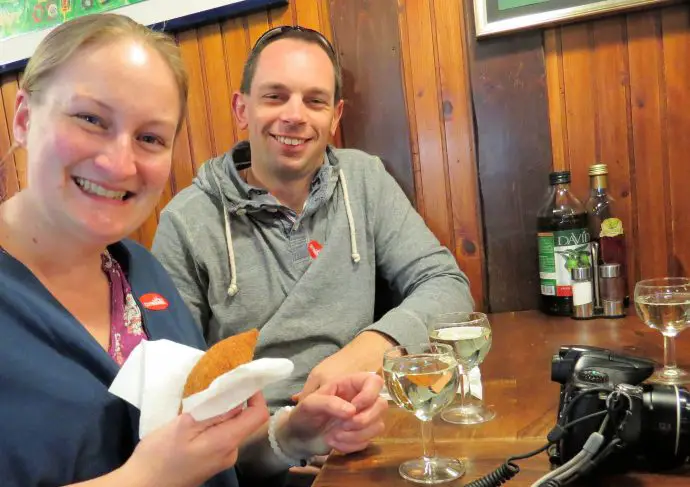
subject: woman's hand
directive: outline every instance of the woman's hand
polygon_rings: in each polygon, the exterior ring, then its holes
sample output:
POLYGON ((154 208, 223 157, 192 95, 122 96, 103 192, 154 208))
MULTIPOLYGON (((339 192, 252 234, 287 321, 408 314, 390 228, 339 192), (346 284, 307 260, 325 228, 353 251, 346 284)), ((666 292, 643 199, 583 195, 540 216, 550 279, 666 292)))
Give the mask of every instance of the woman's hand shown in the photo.
POLYGON ((195 421, 189 414, 182 414, 173 421, 147 436, 139 443, 133 454, 123 467, 121 473, 134 480, 130 485, 181 487, 197 486, 216 474, 233 466, 237 459, 238 449, 242 442, 265 423, 270 418, 263 395, 259 393, 249 399, 246 408, 239 407, 223 415, 200 422, 195 421))
POLYGON ((347 453, 363 450, 368 446, 372 439, 384 430, 383 416, 387 408, 387 401, 378 395, 384 383, 380 376, 368 372, 360 372, 329 381, 299 402, 276 432, 277 441, 286 454, 294 458, 308 458, 314 455, 326 454, 332 449, 347 453))

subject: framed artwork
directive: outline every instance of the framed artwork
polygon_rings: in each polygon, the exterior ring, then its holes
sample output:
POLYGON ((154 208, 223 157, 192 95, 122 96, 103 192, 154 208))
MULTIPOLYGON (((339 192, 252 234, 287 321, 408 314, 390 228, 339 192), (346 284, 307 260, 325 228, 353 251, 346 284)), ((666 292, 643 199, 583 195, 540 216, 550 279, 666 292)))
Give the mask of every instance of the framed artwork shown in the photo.
POLYGON ((670 0, 474 0, 474 7, 476 30, 476 34, 478 38, 563 23, 595 16, 623 11, 666 3, 670 0))
POLYGON ((289 0, 0 0, 0 72, 18 69, 24 65, 36 47, 52 28, 75 17, 112 11, 126 15, 143 24, 159 30, 179 30, 222 17, 235 16, 253 11, 287 4, 289 0))

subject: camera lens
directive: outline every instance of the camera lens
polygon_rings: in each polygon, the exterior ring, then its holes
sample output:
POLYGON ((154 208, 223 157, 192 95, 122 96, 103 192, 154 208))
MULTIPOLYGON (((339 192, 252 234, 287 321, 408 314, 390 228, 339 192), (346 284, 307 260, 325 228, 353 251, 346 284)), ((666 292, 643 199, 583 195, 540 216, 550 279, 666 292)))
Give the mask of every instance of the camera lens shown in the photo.
POLYGON ((677 467, 685 463, 690 453, 690 393, 684 388, 672 386, 653 384, 655 385, 645 385, 643 396, 643 418, 642 447, 650 469, 661 470, 677 467))

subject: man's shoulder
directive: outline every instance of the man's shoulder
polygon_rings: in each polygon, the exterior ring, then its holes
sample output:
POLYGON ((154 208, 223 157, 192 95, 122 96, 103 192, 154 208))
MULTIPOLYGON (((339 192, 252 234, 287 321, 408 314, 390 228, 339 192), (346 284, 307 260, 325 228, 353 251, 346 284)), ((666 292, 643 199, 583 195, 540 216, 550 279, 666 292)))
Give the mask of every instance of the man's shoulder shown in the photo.
POLYGON ((340 148, 330 147, 333 153, 341 166, 350 168, 351 167, 363 170, 367 168, 381 163, 379 157, 359 149, 349 148, 340 148))
POLYGON ((163 209, 162 212, 171 213, 183 219, 199 215, 200 210, 206 210, 217 206, 209 195, 194 183, 189 186, 179 191, 163 209))
POLYGON ((377 156, 358 149, 344 148, 333 148, 333 153, 338 161, 338 167, 342 169, 348 179, 351 179, 358 184, 369 183, 367 186, 377 186, 373 185, 369 184, 379 180, 381 176, 386 174, 385 168, 380 158, 377 156))

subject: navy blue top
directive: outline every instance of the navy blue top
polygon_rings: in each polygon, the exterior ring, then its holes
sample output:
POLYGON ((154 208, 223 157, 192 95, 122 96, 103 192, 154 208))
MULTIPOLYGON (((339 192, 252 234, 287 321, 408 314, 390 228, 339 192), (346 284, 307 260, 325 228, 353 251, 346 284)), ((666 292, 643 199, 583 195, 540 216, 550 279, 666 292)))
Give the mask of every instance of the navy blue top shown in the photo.
MULTIPOLYGON (((83 326, 67 311, 23 264, 0 250, 0 486, 5 487, 61 486, 101 476, 121 466, 132 453, 138 439, 139 411, 107 390, 120 368, 83 326)), ((143 323, 150 340, 167 339, 201 349, 207 348, 202 336, 165 270, 145 248, 131 241, 124 241, 108 247, 110 252, 123 268, 136 299, 147 293, 158 293, 170 303, 166 310, 152 311, 140 305, 143 323)), ((206 487, 238 487, 236 472, 232 469, 218 475, 206 483, 206 487)))

